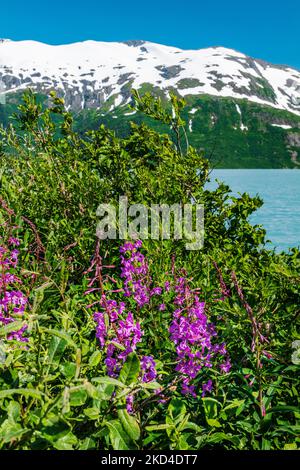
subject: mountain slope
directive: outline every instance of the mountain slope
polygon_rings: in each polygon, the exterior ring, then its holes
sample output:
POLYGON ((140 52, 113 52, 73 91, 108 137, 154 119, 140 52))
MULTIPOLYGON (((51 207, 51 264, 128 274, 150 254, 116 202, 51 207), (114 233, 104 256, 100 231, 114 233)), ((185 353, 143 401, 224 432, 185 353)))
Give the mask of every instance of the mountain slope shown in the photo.
MULTIPOLYGON (((52 46, 32 41, 15 42, 7 40, 0 40, 0 122, 6 125, 20 102, 23 91, 28 88, 35 90, 46 103, 50 90, 56 90, 59 96, 65 99, 66 107, 75 114, 75 124, 79 130, 97 128, 102 122, 120 134, 129 132, 131 120, 138 123, 144 120, 154 127, 160 125, 129 109, 132 88, 139 89, 141 93, 147 91, 166 99, 171 91, 185 97, 187 105, 184 115, 187 125, 186 130, 190 143, 198 149, 202 149, 215 166, 231 168, 300 168, 300 71, 289 67, 274 65, 247 56, 233 50, 220 47, 189 51, 142 41, 131 41, 124 43, 107 43, 91 41, 59 46, 52 46)), ((160 126, 160 130, 169 131, 160 126)))
MULTIPOLYGON (((187 105, 182 115, 186 123, 186 133, 190 144, 199 150, 203 151, 213 167, 224 168, 300 168, 300 164, 298 156, 300 144, 300 117, 287 111, 279 110, 251 102, 245 99, 239 100, 232 98, 220 98, 207 95, 186 96, 187 105)), ((90 129, 97 129, 101 123, 114 130, 119 137, 129 134, 131 121, 138 124, 145 122, 152 127, 161 132, 170 133, 169 128, 140 113, 131 111, 125 106, 120 106, 112 112, 104 113, 99 110, 85 110, 76 114, 75 127, 80 132, 90 129)), ((185 138, 182 134, 182 145, 185 146, 185 138)))
POLYGON ((175 88, 182 96, 205 94, 221 97, 246 98, 250 101, 286 110, 300 115, 300 71, 288 67, 273 65, 260 60, 256 60, 236 51, 220 47, 188 51, 143 41, 131 41, 124 43, 110 43, 90 41, 66 45, 53 46, 33 41, 15 41, 2 40, 0 44, 0 79, 2 83, 2 93, 9 93, 30 87, 41 92, 47 92, 54 88, 64 97, 68 107, 75 111, 88 108, 99 108, 109 100, 111 109, 130 101, 130 87, 139 88, 144 84, 149 84, 167 93, 169 89, 175 88))

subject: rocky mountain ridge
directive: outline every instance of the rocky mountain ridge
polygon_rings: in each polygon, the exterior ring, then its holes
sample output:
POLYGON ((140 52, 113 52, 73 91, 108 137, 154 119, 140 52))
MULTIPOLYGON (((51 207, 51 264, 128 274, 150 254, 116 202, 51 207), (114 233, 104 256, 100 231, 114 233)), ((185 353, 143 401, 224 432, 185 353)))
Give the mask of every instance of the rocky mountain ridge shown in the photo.
POLYGON ((171 89, 183 96, 209 95, 220 97, 231 97, 237 99, 246 99, 252 102, 291 112, 300 116, 300 71, 287 66, 274 65, 258 59, 254 59, 235 50, 218 47, 195 50, 185 50, 144 41, 128 41, 123 43, 87 41, 79 43, 55 46, 32 41, 18 41, 0 40, 0 101, 5 96, 30 88, 40 93, 47 94, 54 89, 65 99, 67 108, 77 112, 86 109, 100 109, 105 106, 105 110, 112 111, 119 106, 130 102, 131 89, 151 88, 167 95, 171 89))

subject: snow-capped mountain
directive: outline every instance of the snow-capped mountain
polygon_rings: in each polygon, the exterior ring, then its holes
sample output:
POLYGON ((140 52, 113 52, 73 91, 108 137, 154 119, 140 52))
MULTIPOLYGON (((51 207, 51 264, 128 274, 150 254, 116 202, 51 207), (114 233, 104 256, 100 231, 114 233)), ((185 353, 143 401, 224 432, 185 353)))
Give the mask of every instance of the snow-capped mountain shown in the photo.
POLYGON ((207 94, 222 97, 245 98, 251 101, 281 109, 300 115, 300 71, 286 66, 274 65, 245 55, 234 50, 218 47, 196 50, 184 50, 144 41, 129 41, 124 43, 87 41, 73 44, 54 46, 32 41, 20 41, 0 40, 0 95, 19 91, 30 87, 40 92, 47 93, 54 88, 65 99, 66 107, 76 111, 87 108, 100 108, 105 103, 109 102, 111 110, 130 101, 130 88, 138 89, 146 85, 162 90, 167 94, 170 89, 176 89, 182 96, 207 94))

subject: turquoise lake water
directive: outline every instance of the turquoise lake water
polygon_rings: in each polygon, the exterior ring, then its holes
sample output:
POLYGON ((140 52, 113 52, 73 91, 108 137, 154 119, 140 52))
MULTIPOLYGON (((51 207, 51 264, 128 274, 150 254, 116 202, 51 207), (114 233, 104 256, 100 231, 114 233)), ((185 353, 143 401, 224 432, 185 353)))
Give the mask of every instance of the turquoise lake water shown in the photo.
POLYGON ((210 174, 211 181, 208 186, 213 187, 217 184, 213 181, 217 179, 224 182, 229 185, 234 194, 246 192, 253 196, 259 194, 264 201, 264 205, 255 213, 250 218, 251 222, 255 224, 262 224, 267 232, 267 238, 271 240, 270 247, 276 247, 277 251, 283 250, 287 251, 289 247, 300 247, 300 170, 270 170, 256 169, 250 170, 215 170, 210 174))

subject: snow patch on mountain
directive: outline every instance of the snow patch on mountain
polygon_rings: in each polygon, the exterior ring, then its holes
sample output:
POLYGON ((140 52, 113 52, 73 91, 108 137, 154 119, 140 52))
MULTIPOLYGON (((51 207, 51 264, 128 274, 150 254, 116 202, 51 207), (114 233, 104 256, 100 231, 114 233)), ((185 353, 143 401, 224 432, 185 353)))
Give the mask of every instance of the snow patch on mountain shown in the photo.
POLYGON ((241 110, 239 105, 237 103, 236 105, 236 109, 239 115, 242 116, 241 110))
POLYGON ((283 124, 278 124, 272 123, 274 124, 270 124, 274 127, 279 127, 286 130, 288 129, 292 129, 292 126, 283 124))
MULTIPOLYGON (((111 111, 118 106, 128 104, 131 98, 130 88, 138 89, 146 85, 161 89, 166 94, 174 87, 182 96, 208 94, 221 97, 244 98, 254 102, 290 111, 300 116, 300 71, 288 67, 273 65, 247 56, 234 50, 218 47, 196 50, 185 50, 144 41, 108 42, 87 41, 78 43, 54 46, 32 41, 12 41, 0 40, 0 81, 4 90, 0 93, 11 93, 31 87, 39 92, 47 93, 53 89, 57 90, 60 96, 64 96, 67 107, 76 110, 87 108, 101 108, 109 100, 111 111)), ((196 108, 189 113, 197 112, 196 108)))

